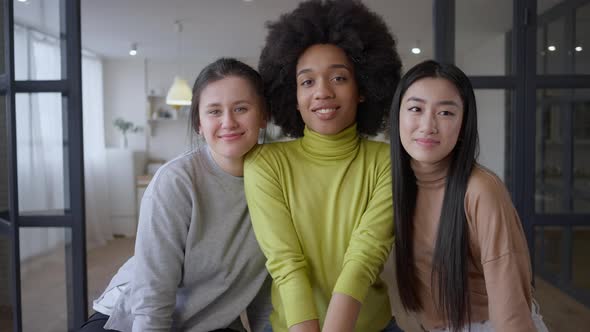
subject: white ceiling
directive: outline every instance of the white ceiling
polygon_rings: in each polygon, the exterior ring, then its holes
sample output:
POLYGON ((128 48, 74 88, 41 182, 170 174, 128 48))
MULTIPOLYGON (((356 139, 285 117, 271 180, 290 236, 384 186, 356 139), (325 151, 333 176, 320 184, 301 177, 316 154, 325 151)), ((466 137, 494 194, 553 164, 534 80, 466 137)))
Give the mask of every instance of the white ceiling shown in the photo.
MULTIPOLYGON (((151 59, 169 59, 178 55, 178 35, 175 30, 174 21, 180 19, 183 23, 181 50, 183 57, 193 56, 207 58, 222 56, 232 56, 242 58, 258 58, 266 36, 265 22, 276 19, 283 13, 294 9, 300 1, 292 0, 254 0, 250 2, 239 0, 110 0, 82 0, 82 32, 84 45, 107 57, 125 57, 131 43, 136 41, 140 50, 140 54, 151 59)), ((415 40, 419 40, 422 47, 430 50, 432 42, 431 0, 366 0, 365 3, 372 9, 382 15, 393 32, 403 30, 407 32, 405 36, 397 34, 401 49, 405 48, 408 54, 415 40), (421 15, 405 15, 410 8, 421 15)))
MULTIPOLYGON (((280 14, 294 9, 301 0, 254 0, 247 2, 240 0, 81 0, 81 22, 83 47, 105 58, 129 58, 128 52, 132 43, 138 44, 139 57, 154 60, 175 61, 180 57, 186 59, 210 59, 222 56, 231 56, 246 59, 257 59, 266 37, 265 22, 277 19, 280 14), (182 21, 184 29, 181 35, 181 44, 179 57, 179 37, 174 24, 177 19, 182 21)), ((406 65, 433 56, 432 43, 432 0, 362 0, 367 6, 382 16, 398 40, 398 49, 406 65), (417 44, 422 48, 423 52, 419 57, 411 54, 410 49, 417 44)), ((485 40, 485 35, 503 33, 511 28, 512 10, 512 0, 457 0, 457 38, 461 40, 461 48, 473 47, 485 40)), ((59 0, 29 0, 24 4, 15 0, 15 22, 59 35, 59 0)), ((538 7, 546 8, 554 5, 561 0, 542 0, 538 7)))

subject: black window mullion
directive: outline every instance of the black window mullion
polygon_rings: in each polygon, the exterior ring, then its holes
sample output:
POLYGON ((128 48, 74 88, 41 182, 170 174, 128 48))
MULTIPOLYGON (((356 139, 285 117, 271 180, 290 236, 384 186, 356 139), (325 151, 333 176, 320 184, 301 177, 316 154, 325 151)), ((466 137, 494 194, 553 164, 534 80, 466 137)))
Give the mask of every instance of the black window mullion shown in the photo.
POLYGON ((15 102, 13 86, 14 84, 14 19, 14 6, 13 1, 8 0, 4 2, 4 14, 3 21, 4 41, 3 50, 5 57, 5 67, 6 71, 4 77, 3 82, 6 93, 6 110, 8 166, 9 178, 8 182, 9 188, 9 208, 8 215, 10 223, 10 239, 12 247, 11 268, 12 283, 13 331, 18 332, 22 332, 22 306, 20 272, 20 250, 18 208, 17 153, 15 102))
POLYGON ((561 227, 570 226, 588 226, 589 214, 584 214, 565 213, 561 214, 537 214, 533 216, 533 220, 535 225, 546 226, 557 226, 561 227))
POLYGON ((590 88, 590 75, 587 74, 583 75, 572 75, 563 74, 559 75, 540 75, 536 76, 536 88, 553 89, 559 89, 568 88, 572 89, 585 88, 590 88))
POLYGON ((446 63, 455 63, 455 0, 434 0, 433 5, 433 18, 434 54, 435 61, 446 63))
POLYGON ((38 81, 14 81, 14 91, 17 93, 42 93, 55 92, 67 94, 68 90, 68 80, 40 80, 38 81))
POLYGON ((58 227, 69 228, 73 226, 74 222, 74 218, 68 215, 64 216, 22 216, 22 214, 19 218, 19 227, 58 227))
POLYGON ((0 73, 0 94, 4 94, 8 89, 9 81, 8 75, 3 73, 0 73))
MULTIPOLYGON (((512 159, 513 179, 512 184, 513 199, 522 221, 531 257, 534 257, 534 230, 532 216, 534 212, 534 190, 535 172, 526 170, 535 170, 535 124, 536 116, 534 79, 536 68, 536 57, 535 53, 536 39, 536 0, 516 0, 514 6, 513 26, 516 32, 513 53, 515 64, 514 70, 517 79, 514 103, 514 111, 512 115, 512 159)), ((532 262, 534 268, 534 260, 532 262)))
POLYGON ((68 283, 74 287, 68 287, 68 328, 73 331, 83 324, 87 317, 87 277, 85 231, 85 219, 84 202, 85 196, 84 185, 82 111, 81 34, 80 23, 80 0, 65 0, 62 15, 62 31, 66 31, 66 56, 62 58, 65 63, 64 69, 68 84, 67 113, 67 131, 66 135, 68 142, 67 156, 69 175, 68 187, 72 220, 72 238, 70 243, 66 245, 67 258, 71 262, 67 266, 67 273, 68 283))
POLYGON ((517 84, 517 78, 513 76, 470 76, 469 78, 471 82, 474 89, 514 89, 517 84))

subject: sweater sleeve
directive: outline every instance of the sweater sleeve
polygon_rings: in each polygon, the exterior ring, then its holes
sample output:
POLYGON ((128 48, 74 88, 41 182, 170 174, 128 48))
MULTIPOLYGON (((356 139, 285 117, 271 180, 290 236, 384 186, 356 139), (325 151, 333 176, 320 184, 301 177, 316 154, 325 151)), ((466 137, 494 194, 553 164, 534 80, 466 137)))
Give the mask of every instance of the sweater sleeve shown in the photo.
POLYGON ((263 158, 259 155, 252 160, 248 160, 245 165, 244 172, 245 193, 255 235, 263 252, 267 259, 266 266, 279 292, 281 302, 288 327, 304 321, 318 319, 318 316, 308 275, 308 266, 300 245, 291 216, 291 212, 285 198, 284 189, 280 181, 280 164, 269 156, 263 158))
POLYGON ((512 204, 509 194, 499 179, 486 172, 480 178, 470 182, 470 188, 466 197, 466 206, 468 217, 475 224, 477 241, 480 247, 481 257, 488 300, 489 316, 495 331, 535 331, 531 316, 531 270, 527 244, 517 213, 512 204))
POLYGON ((190 180, 187 175, 182 176, 169 169, 162 169, 160 173, 155 177, 142 200, 136 241, 135 252, 136 265, 133 284, 131 290, 133 325, 132 331, 169 331, 172 325, 175 306, 177 289, 182 281, 182 273, 184 257, 184 252, 189 224, 191 220, 191 199, 190 180))
POLYGON ((351 296, 362 303, 371 285, 376 281, 389 254, 393 243, 393 217, 391 167, 388 150, 385 148, 380 155, 388 157, 381 159, 380 167, 377 171, 374 187, 368 205, 361 218, 360 222, 353 233, 343 261, 343 267, 333 291, 351 296))

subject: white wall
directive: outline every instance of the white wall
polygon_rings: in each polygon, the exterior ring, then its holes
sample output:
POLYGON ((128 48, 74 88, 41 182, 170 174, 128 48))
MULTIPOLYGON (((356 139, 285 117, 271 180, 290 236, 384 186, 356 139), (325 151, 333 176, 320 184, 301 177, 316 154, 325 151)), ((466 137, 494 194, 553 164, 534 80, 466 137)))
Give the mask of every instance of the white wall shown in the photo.
MULTIPOLYGON (((478 126, 480 141, 480 155, 478 160, 481 164, 495 172, 502 180, 505 176, 505 162, 506 156, 505 145, 507 128, 505 123, 506 109, 506 97, 505 90, 476 90, 476 98, 478 110, 478 126)), ((505 72, 505 34, 490 36, 482 36, 483 43, 475 48, 467 50, 457 50, 457 65, 468 75, 487 74, 494 73, 499 74, 505 72)))
MULTIPOLYGON (((113 126, 113 122, 116 118, 121 117, 145 128, 147 124, 147 97, 145 91, 145 76, 144 63, 142 59, 133 59, 129 60, 104 60, 104 79, 105 139, 107 148, 121 147, 122 136, 120 132, 113 126)), ((128 134, 129 144, 128 149, 146 151, 146 134, 144 129, 144 133, 134 133, 128 134)))

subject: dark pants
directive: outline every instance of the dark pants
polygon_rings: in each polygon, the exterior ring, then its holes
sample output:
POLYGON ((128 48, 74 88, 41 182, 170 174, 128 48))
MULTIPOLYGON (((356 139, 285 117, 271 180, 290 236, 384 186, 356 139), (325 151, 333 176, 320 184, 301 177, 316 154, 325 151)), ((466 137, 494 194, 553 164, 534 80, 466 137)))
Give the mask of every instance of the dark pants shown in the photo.
MULTIPOLYGON (((112 331, 116 330, 107 330, 103 328, 110 316, 104 315, 104 314, 97 312, 91 316, 87 322, 83 324, 79 331, 80 332, 95 332, 112 331)), ((210 332, 237 332, 231 329, 226 328, 224 329, 219 329, 210 332)))
POLYGON ((96 312, 89 318, 87 322, 82 325, 79 331, 80 332, 94 332, 111 331, 115 331, 113 330, 107 330, 103 328, 105 324, 109 318, 109 316, 103 314, 98 312, 96 312))

